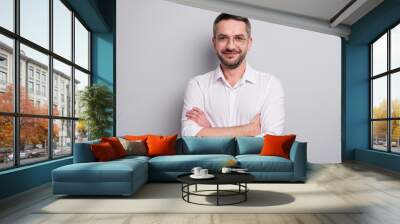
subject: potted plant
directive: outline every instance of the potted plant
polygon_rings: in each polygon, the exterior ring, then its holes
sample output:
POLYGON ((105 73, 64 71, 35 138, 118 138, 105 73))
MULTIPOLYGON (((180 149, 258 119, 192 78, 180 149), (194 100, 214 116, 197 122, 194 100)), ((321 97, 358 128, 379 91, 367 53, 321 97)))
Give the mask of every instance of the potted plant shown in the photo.
POLYGON ((113 94, 107 86, 100 84, 96 84, 86 87, 81 93, 80 91, 79 105, 82 109, 82 113, 81 117, 83 121, 79 123, 81 127, 83 125, 87 127, 88 137, 89 140, 97 139, 103 137, 110 136, 110 134, 107 130, 112 126, 113 102, 113 94))

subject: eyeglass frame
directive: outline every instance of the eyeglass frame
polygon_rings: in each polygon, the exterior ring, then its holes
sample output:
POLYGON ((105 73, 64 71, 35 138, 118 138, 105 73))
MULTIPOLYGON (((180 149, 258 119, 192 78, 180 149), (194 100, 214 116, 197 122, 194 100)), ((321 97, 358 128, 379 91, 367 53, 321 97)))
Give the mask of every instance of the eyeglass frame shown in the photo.
POLYGON ((220 34, 216 36, 218 37, 214 37, 216 41, 221 43, 226 44, 232 39, 233 43, 236 43, 241 45, 245 44, 249 37, 247 37, 243 34, 233 35, 234 36, 230 35, 220 34), (224 38, 228 38, 224 40, 221 39, 224 38), (241 38, 242 39, 237 39, 237 38, 241 38))

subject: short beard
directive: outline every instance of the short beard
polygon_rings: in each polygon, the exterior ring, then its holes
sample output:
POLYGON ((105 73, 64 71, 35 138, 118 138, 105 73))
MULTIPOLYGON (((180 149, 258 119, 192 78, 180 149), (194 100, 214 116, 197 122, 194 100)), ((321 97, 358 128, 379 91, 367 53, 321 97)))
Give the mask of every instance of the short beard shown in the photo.
POLYGON ((236 69, 244 60, 246 56, 246 52, 242 53, 244 54, 240 54, 237 60, 231 63, 227 61, 218 53, 217 55, 221 63, 222 64, 229 69, 236 69))

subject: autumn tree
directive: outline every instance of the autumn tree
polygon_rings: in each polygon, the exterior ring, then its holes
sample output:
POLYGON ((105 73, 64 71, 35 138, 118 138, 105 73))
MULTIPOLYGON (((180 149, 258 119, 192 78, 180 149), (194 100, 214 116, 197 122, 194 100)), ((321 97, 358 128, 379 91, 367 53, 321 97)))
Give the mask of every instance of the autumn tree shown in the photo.
MULTIPOLYGON (((24 149, 26 145, 33 145, 42 144, 43 146, 46 144, 48 137, 48 118, 43 118, 21 117, 20 120, 20 148, 24 149)), ((29 96, 24 87, 20 87, 20 107, 21 113, 26 114, 35 114, 46 115, 48 112, 48 106, 35 105, 29 98, 29 96)), ((0 130, 0 147, 12 149, 13 143, 13 120, 11 116, 0 116, 0 124, 2 128, 0 130)), ((13 85, 8 85, 5 92, 0 94, 0 111, 7 112, 13 112, 14 103, 13 90, 13 85)), ((57 138, 59 135, 59 129, 55 124, 53 127, 53 138, 57 138)), ((60 112, 56 109, 55 112, 57 114, 60 112)))
MULTIPOLYGON (((383 138, 387 139, 386 138, 387 134, 387 121, 375 121, 373 127, 374 140, 376 138, 382 139, 383 138)), ((387 100, 384 100, 380 102, 378 106, 374 107, 373 108, 373 118, 386 118, 388 117, 387 108, 387 100)), ((400 136, 400 122, 398 121, 393 121, 391 122, 392 134, 392 140, 393 142, 397 142, 399 140, 400 136)), ((393 100, 392 101, 391 108, 392 112, 391 113, 391 117, 396 117, 396 118, 400 117, 400 101, 399 99, 395 99, 393 100)))
MULTIPOLYGON (((0 148, 11 148, 12 150, 13 142, 13 121, 12 117, 8 116, 0 116, 0 148)), ((8 85, 5 92, 4 93, 0 93, 0 111, 5 112, 12 112, 13 110, 14 105, 13 100, 14 102, 13 91, 13 87, 12 85, 8 85)))

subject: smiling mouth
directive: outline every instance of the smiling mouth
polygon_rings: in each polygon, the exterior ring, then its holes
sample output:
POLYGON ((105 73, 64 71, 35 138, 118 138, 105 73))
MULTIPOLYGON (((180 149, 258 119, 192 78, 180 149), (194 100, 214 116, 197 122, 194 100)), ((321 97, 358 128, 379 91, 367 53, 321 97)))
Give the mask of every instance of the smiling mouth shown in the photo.
POLYGON ((236 56, 237 54, 238 56, 238 53, 232 52, 225 52, 222 54, 229 58, 232 58, 236 56))

